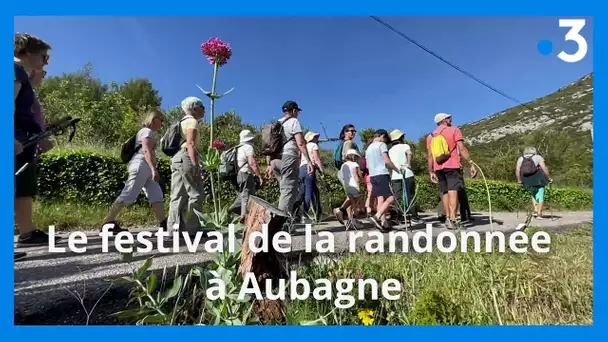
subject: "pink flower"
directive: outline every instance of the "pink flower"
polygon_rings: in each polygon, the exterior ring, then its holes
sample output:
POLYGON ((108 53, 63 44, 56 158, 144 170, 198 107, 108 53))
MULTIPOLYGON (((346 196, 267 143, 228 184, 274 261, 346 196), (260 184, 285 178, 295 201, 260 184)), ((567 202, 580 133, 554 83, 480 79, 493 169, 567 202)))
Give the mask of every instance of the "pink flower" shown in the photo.
POLYGON ((225 143, 223 141, 219 140, 214 140, 212 144, 212 147, 217 150, 223 150, 225 147, 225 143))
POLYGON ((219 67, 225 65, 232 54, 231 47, 226 43, 222 41, 218 38, 212 38, 205 42, 201 46, 201 52, 206 56, 208 61, 212 64, 218 63, 219 67))

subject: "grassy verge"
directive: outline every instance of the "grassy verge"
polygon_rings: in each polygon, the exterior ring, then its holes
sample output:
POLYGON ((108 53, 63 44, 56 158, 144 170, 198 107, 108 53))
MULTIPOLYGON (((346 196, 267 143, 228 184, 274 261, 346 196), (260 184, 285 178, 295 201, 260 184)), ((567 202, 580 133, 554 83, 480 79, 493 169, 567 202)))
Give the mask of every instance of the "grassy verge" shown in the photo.
MULTIPOLYGON (((552 234, 551 251, 546 255, 534 254, 497 253, 493 254, 459 253, 445 254, 438 252, 408 255, 391 254, 377 255, 350 255, 332 264, 319 264, 298 270, 298 276, 312 280, 316 279, 369 278, 374 279, 380 284, 385 279, 394 278, 402 283, 401 298, 393 302, 385 299, 359 301, 350 309, 336 309, 333 301, 304 300, 289 302, 287 313, 291 322, 315 320, 319 323, 331 325, 353 325, 362 324, 361 312, 368 312, 373 320, 373 324, 390 325, 551 325, 592 324, 593 308, 592 249, 592 226, 584 226, 563 234, 552 234)), ((357 296, 358 290, 356 286, 351 294, 357 296)))
MULTIPOLYGON (((33 213, 34 224, 39 228, 46 231, 50 225, 54 225, 56 230, 93 229, 100 228, 103 224, 109 208, 101 206, 82 203, 45 203, 35 202, 33 213)), ((122 225, 126 227, 136 225, 154 225, 158 223, 155 218, 149 207, 145 206, 131 206, 123 209, 118 218, 122 225)))

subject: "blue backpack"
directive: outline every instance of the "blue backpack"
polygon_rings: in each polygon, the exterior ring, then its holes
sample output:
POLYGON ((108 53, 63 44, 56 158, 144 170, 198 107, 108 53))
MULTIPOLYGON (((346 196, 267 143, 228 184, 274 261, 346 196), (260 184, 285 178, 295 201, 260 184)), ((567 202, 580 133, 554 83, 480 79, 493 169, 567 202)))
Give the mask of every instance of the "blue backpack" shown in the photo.
MULTIPOLYGON (((344 141, 340 142, 334 152, 334 164, 337 169, 341 169, 342 163, 343 165, 342 154, 344 143, 344 141)), ((358 146, 353 141, 353 149, 358 150, 358 146)))
POLYGON ((341 169, 342 163, 343 165, 342 156, 342 152, 344 143, 342 140, 338 145, 334 152, 334 164, 335 166, 338 170, 341 169))

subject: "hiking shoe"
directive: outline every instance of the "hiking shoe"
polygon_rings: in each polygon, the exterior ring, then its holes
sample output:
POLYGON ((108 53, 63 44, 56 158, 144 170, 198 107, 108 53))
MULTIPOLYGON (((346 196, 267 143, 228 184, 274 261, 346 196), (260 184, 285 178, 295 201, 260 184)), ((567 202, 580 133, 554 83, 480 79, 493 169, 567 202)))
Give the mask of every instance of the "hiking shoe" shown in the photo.
POLYGON ((24 252, 14 252, 14 261, 18 261, 26 257, 27 254, 24 252))
MULTIPOLYGON (((49 235, 44 232, 37 229, 35 230, 24 234, 20 234, 18 240, 18 246, 31 246, 44 245, 48 245, 50 241, 49 235)), ((63 238, 55 236, 55 244, 63 238)))
POLYGON ((337 208, 335 209, 334 210, 334 214, 336 217, 336 219, 341 223, 339 224, 345 225, 345 223, 342 211, 338 208, 337 208))
POLYGON ((165 231, 167 231, 167 219, 164 219, 164 220, 160 222, 159 226, 160 230, 165 231))
MULTIPOLYGON (((111 221, 104 223, 104 224, 101 229, 102 232, 103 230, 103 226, 107 225, 108 224, 113 224, 114 226, 113 228, 109 228, 108 231, 114 233, 112 234, 117 234, 121 232, 127 231, 129 230, 121 228, 119 224, 115 221, 111 221)), ((166 224, 165 225, 166 227, 166 224)))

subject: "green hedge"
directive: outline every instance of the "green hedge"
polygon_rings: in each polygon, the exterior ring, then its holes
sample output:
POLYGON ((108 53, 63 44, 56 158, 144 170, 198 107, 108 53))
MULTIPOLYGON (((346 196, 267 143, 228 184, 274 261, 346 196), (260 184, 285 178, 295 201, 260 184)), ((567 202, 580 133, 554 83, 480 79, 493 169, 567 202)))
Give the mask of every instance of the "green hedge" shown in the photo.
MULTIPOLYGON (((69 152, 54 152, 43 155, 39 162, 39 201, 75 201, 103 205, 111 204, 120 192, 127 177, 126 165, 120 163, 117 156, 106 152, 73 151, 69 152)), ((488 184, 493 211, 515 211, 529 204, 529 198, 521 187, 514 183, 488 180, 488 184)), ((592 208, 593 198, 592 191, 588 189, 566 188, 549 188, 546 195, 546 201, 552 204, 554 208, 573 210, 588 209, 592 208)), ((344 193, 335 175, 336 171, 333 167, 319 185, 326 214, 330 204, 333 208, 344 200, 344 193)), ((437 185, 430 182, 428 177, 416 177, 418 192, 417 203, 421 209, 435 208, 439 201, 437 185)), ((466 186, 470 204, 474 210, 485 210, 489 207, 485 183, 480 179, 466 180, 466 186)), ((170 183, 170 159, 160 158, 158 167, 161 178, 161 185, 168 199, 170 183)), ((273 178, 256 195, 272 203, 277 203, 279 190, 276 182, 273 178)), ((222 182, 220 189, 222 203, 232 202, 237 194, 228 182, 222 182)), ((142 193, 137 203, 147 203, 142 193)), ((210 184, 206 184, 207 193, 210 194, 210 184)), ((206 202, 211 203, 211 196, 209 195, 206 202)))

